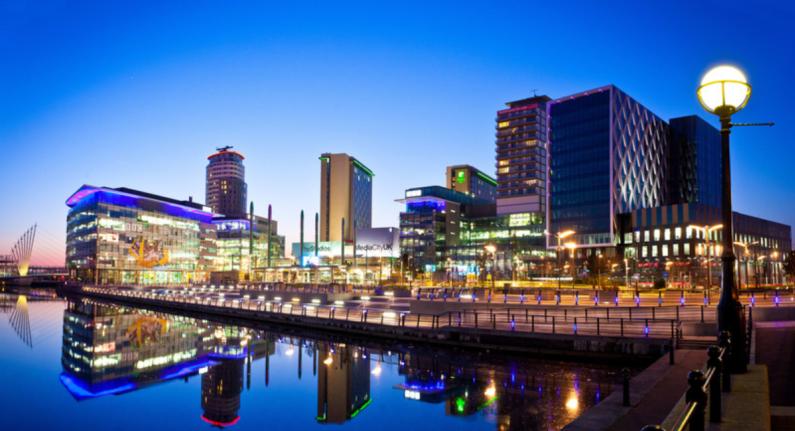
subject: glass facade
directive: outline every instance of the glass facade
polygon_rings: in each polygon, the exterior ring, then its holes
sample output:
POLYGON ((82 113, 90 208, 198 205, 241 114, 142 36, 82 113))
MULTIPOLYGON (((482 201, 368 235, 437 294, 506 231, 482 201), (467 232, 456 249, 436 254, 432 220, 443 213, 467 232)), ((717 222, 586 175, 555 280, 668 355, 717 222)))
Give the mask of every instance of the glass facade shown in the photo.
POLYGON ((720 132, 704 120, 696 115, 670 119, 671 138, 669 158, 669 203, 699 203, 718 208, 722 207, 721 198, 722 170, 720 139, 720 132))
POLYGON ((356 223, 356 228, 368 228, 372 226, 371 215, 372 217, 372 173, 366 170, 358 164, 354 163, 353 168, 353 176, 352 181, 353 185, 352 194, 352 206, 353 216, 356 223))
MULTIPOLYGON (((268 251, 267 232, 267 219, 255 216, 253 255, 249 255, 249 219, 218 218, 201 205, 188 201, 179 201, 125 188, 114 189, 84 186, 66 201, 70 209, 67 216, 67 267, 73 277, 83 281, 105 284, 156 285, 180 285, 208 282, 212 273, 220 272, 236 272, 230 281, 241 280, 240 273, 266 264, 268 251)), ((283 256, 284 238, 277 234, 275 220, 271 233, 271 259, 283 256)))
POLYGON ((619 213, 661 205, 664 200, 667 185, 664 181, 668 140, 667 124, 626 94, 613 86, 608 86, 553 101, 550 109, 551 123, 551 232, 571 229, 578 233, 571 239, 581 246, 610 246, 616 243, 616 217, 619 213))

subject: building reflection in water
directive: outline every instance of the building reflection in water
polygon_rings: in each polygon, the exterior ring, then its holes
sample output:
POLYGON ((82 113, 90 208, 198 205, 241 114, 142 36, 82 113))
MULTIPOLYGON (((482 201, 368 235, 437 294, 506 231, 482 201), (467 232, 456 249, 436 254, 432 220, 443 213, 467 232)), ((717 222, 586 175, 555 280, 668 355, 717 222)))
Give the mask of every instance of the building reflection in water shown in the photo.
MULTIPOLYGON (((566 372, 554 364, 527 364, 519 373, 514 365, 508 364, 479 363, 477 355, 448 357, 434 353, 413 352, 399 355, 399 373, 405 376, 405 382, 395 387, 404 392, 404 398, 424 402, 445 404, 445 413, 450 416, 466 417, 477 414, 489 416, 496 424, 497 430, 526 430, 559 429, 580 415, 584 404, 589 407, 602 399, 602 381, 611 381, 610 372, 585 372, 587 384, 581 384, 581 376, 573 372, 566 372)), ((604 385, 609 388, 613 385, 604 385)))
POLYGON ((279 349, 281 356, 296 364, 298 380, 302 378, 304 355, 311 362, 313 378, 317 378, 317 424, 341 424, 354 418, 372 403, 370 378, 378 378, 386 366, 403 376, 403 382, 395 386, 409 402, 433 403, 445 407, 439 413, 452 417, 484 416, 499 430, 559 429, 606 396, 616 378, 614 370, 589 367, 582 370, 556 363, 511 359, 450 351, 413 349, 396 354, 347 344, 288 337, 234 326, 221 325, 191 318, 159 314, 126 307, 100 305, 85 300, 69 302, 64 313, 61 382, 77 401, 137 390, 166 381, 201 375, 201 419, 215 427, 229 427, 239 422, 242 392, 251 385, 251 363, 262 357, 265 368, 265 388, 269 385, 271 356, 279 349))
POLYGON ((371 403, 370 388, 370 359, 366 350, 358 347, 340 344, 335 347, 325 346, 318 349, 316 356, 322 364, 318 365, 317 422, 340 424, 355 417, 371 403))

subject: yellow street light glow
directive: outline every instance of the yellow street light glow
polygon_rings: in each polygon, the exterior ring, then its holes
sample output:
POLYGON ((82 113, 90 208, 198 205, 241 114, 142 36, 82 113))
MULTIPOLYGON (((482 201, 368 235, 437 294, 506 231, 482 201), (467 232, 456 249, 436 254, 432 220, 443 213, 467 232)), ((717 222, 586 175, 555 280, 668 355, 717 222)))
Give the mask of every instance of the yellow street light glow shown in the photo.
POLYGON ((291 346, 285 351, 285 355, 288 356, 293 356, 293 355, 295 352, 294 348, 291 346))
POLYGON ((492 244, 488 244, 484 246, 484 248, 485 250, 490 253, 495 253, 496 251, 496 246, 492 244))
POLYGON ((329 366, 333 363, 333 359, 331 355, 330 355, 325 359, 324 359, 323 363, 328 366, 329 366))
POLYGON ((377 363, 375 367, 371 372, 372 375, 376 376, 376 377, 381 375, 382 371, 381 364, 379 363, 381 362, 377 363))
POLYGON ((565 230, 567 231, 559 232, 557 236, 561 239, 564 239, 570 236, 575 234, 576 232, 572 230, 565 230))
POLYGON ((492 398, 496 396, 496 388, 493 382, 490 386, 485 389, 484 394, 487 398, 492 398))
POLYGON ((704 109, 711 113, 728 116, 743 109, 750 97, 751 88, 744 73, 736 67, 728 65, 720 65, 709 70, 702 79, 697 91, 699 101, 704 109))
POLYGON ((577 412, 579 409, 579 400, 576 391, 571 391, 565 403, 565 407, 568 411, 573 412, 577 412))
POLYGON ((577 244, 574 242, 568 242, 564 244, 565 247, 571 249, 575 249, 577 248, 577 244))
POLYGON ((394 318, 396 317, 396 313, 394 312, 389 311, 382 313, 382 315, 385 318, 394 318))

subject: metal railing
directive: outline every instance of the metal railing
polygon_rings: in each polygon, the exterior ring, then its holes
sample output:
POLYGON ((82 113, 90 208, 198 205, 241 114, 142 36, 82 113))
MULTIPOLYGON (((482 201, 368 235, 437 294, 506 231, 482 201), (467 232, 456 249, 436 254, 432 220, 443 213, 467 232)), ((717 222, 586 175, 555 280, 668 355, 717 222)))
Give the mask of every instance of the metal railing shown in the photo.
POLYGON ((299 298, 281 298, 277 300, 265 300, 264 295, 254 298, 248 296, 228 298, 221 294, 209 297, 175 293, 96 287, 84 287, 83 291, 111 297, 144 299, 163 303, 190 304, 227 309, 237 309, 291 316, 296 316, 390 326, 437 330, 452 329, 469 329, 530 334, 547 334, 577 336, 589 336, 644 339, 667 339, 672 353, 680 336, 680 322, 675 319, 653 316, 636 316, 631 309, 577 310, 554 308, 528 308, 472 309, 431 313, 416 313, 380 308, 375 304, 363 304, 351 306, 314 303, 301 303, 299 298))
MULTIPOLYGON (((688 375, 688 388, 685 394, 685 404, 683 412, 676 418, 668 431, 682 431, 686 429, 693 431, 703 431, 706 427, 706 411, 709 411, 709 422, 718 423, 722 421, 722 393, 731 391, 731 376, 725 363, 728 359, 730 347, 730 340, 729 333, 725 331, 720 334, 719 341, 719 346, 712 345, 707 349, 708 359, 705 370, 691 370, 688 375)), ((646 425, 640 431, 667 431, 660 425, 646 425)))

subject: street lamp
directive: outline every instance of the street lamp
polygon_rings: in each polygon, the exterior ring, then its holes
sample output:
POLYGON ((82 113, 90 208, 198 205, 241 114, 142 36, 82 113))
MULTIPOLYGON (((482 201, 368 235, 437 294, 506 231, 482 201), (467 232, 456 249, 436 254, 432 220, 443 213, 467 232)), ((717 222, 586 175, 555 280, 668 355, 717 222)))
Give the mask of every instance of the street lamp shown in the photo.
POLYGON ((729 331, 732 338, 730 359, 733 370, 739 372, 746 370, 746 360, 744 324, 744 317, 741 306, 737 298, 738 294, 734 279, 734 266, 732 213, 730 155, 729 136, 732 125, 731 116, 745 107, 750 97, 751 88, 744 73, 736 67, 724 65, 712 68, 704 75, 697 90, 698 99, 705 110, 719 116, 721 125, 722 179, 722 222, 724 231, 722 238, 722 278, 721 295, 717 309, 718 327, 720 331, 729 331))
MULTIPOLYGON (((566 238, 575 234, 576 232, 572 230, 566 230, 564 231, 560 231, 555 234, 554 235, 557 240, 557 253, 558 267, 558 290, 562 289, 561 288, 561 279, 562 273, 561 254, 563 250, 562 243, 561 245, 562 240, 566 238)), ((544 234, 548 236, 552 235, 550 232, 545 230, 544 234)))
POLYGON ((492 244, 488 244, 484 246, 484 250, 491 255, 492 259, 491 277, 492 281, 491 286, 490 295, 493 295, 493 291, 495 286, 496 254, 496 246, 492 244))

